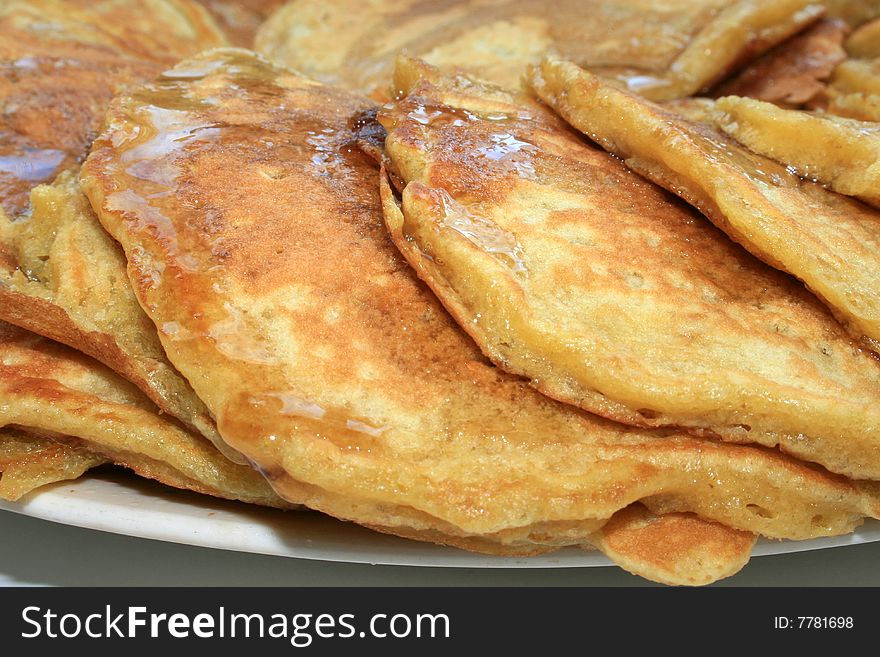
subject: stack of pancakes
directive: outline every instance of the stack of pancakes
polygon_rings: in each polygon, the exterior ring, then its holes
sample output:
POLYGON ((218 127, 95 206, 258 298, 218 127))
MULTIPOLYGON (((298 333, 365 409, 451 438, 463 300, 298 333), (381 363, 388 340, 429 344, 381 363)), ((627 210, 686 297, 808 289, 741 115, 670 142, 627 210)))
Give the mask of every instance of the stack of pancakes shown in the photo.
POLYGON ((876 119, 880 1, 568 0, 550 4, 524 0, 278 2, 11 0, 0 6, 0 495, 9 500, 109 461, 171 486, 282 509, 304 507, 396 535, 494 554, 533 555, 572 545, 599 549, 630 572, 671 584, 704 584, 734 573, 746 563, 757 536, 798 540, 846 533, 880 513, 880 129, 876 119))

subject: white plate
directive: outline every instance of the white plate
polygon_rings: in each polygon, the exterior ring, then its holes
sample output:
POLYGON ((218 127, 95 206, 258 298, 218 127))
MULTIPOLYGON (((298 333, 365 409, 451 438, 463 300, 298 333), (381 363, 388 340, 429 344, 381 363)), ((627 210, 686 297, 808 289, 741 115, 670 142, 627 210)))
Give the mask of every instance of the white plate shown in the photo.
MULTIPOLYGON (((212 548, 319 560, 390 565, 485 568, 550 568, 608 566, 612 563, 601 554, 570 548, 529 559, 490 557, 380 534, 315 513, 305 512, 279 512, 175 490, 123 473, 99 472, 72 482, 65 482, 44 488, 15 503, 0 501, 0 509, 64 524, 138 537, 212 548)), ((880 541, 880 521, 868 521, 854 533, 847 536, 796 542, 760 540, 754 551, 756 557, 880 541)))

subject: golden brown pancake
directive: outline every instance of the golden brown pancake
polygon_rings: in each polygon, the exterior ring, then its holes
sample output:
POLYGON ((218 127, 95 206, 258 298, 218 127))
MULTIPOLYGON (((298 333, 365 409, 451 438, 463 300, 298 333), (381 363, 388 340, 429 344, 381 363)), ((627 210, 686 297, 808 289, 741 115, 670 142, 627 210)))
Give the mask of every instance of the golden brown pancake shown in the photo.
POLYGON ((231 45, 248 48, 253 47, 257 30, 271 13, 284 4, 285 0, 198 0, 208 11, 227 36, 231 45))
POLYGON ((226 42, 206 12, 193 0, 149 0, 142 2, 119 0, 7 0, 0 5, 0 98, 6 110, 0 114, 0 210, 13 216, 26 209, 29 190, 37 184, 53 180, 57 174, 81 161, 99 128, 104 109, 118 88, 129 81, 150 78, 182 57, 226 42))
POLYGON ((211 19, 198 4, 189 0, 151 0, 142 3, 105 0, 99 2, 39 0, 35 2, 6 2, 0 9, 0 97, 7 108, 15 108, 0 115, 0 269, 0 319, 14 323, 88 353, 124 375, 147 393, 162 409, 222 445, 208 412, 179 374, 167 362, 152 325, 137 304, 125 274, 125 259, 118 247, 99 226, 78 186, 78 165, 94 137, 110 98, 120 86, 157 74, 180 57, 225 41, 211 19), (31 188, 45 180, 51 181, 59 170, 63 172, 54 184, 31 188))
POLYGON ((585 65, 599 68, 651 97, 666 98, 686 96, 712 85, 740 64, 776 45, 820 17, 824 11, 822 4, 805 0, 662 0, 568 0, 549 4, 535 0, 457 0, 439 3, 420 0, 346 0, 334 3, 332 13, 321 0, 294 0, 275 13, 258 32, 256 48, 274 60, 321 81, 366 93, 387 88, 396 55, 403 50, 445 69, 462 69, 507 87, 517 88, 528 64, 536 63, 549 48, 585 65))
MULTIPOLYGON (((155 406, 134 387, 108 369, 80 353, 19 328, 0 322, 0 427, 22 427, 40 433, 49 433, 53 439, 83 448, 90 453, 132 469, 138 474, 174 487, 183 488, 223 498, 276 507, 290 506, 277 497, 259 474, 248 467, 231 463, 206 440, 185 430, 174 421, 157 413, 155 406)), ((76 449, 73 454, 59 456, 60 468, 67 472, 71 468, 84 469, 82 452, 76 449)))
POLYGON ((715 523, 709 523, 691 514, 669 514, 660 516, 650 513, 642 504, 636 504, 620 511, 608 521, 593 539, 593 543, 622 568, 653 581, 674 585, 703 585, 734 575, 748 562, 756 536, 715 523))
POLYGON ((716 105, 719 112, 715 122, 721 129, 754 152, 773 159, 792 169, 803 177, 822 182, 839 193, 857 197, 880 209, 880 124, 837 117, 832 115, 781 109, 768 103, 736 96, 719 99, 716 105))
POLYGON ((77 478, 90 469, 108 462, 107 459, 80 446, 64 444, 55 440, 17 428, 8 428, 0 429, 0 499, 15 501, 31 491, 48 484, 77 478))
POLYGON ((880 58, 880 17, 859 27, 847 40, 845 46, 848 53, 855 58, 862 58, 867 59, 880 58))
MULTIPOLYGON (((670 551, 670 547, 682 544, 680 514, 672 514, 646 522, 641 519, 647 512, 642 512, 630 522, 617 517, 591 541, 615 552, 611 558, 625 564, 629 570, 656 581, 677 584, 699 584, 713 581, 712 574, 722 576, 726 569, 716 566, 711 570, 694 563, 694 553, 699 553, 700 558, 714 565, 721 560, 737 570, 747 561, 754 537, 712 522, 689 516, 687 536, 689 547, 685 550, 670 551), (657 568, 658 561, 664 568, 657 568)), ((0 429, 0 498, 13 501, 42 486, 64 480, 75 479, 91 468, 110 462, 108 458, 84 448, 82 441, 56 435, 55 439, 19 428, 0 429)), ((521 555, 537 554, 552 548, 524 543, 521 547, 521 555)), ((487 541, 483 545, 472 548, 491 553, 498 552, 498 545, 487 541)), ((179 487, 190 488, 187 482, 173 479, 170 483, 166 475, 165 481, 179 487)), ((96 445, 99 451, 109 452, 119 458, 117 453, 105 444, 96 445)), ((617 515, 633 515, 628 509, 617 515)), ((512 548, 507 547, 501 552, 509 554, 512 548)), ((136 459, 140 469, 144 466, 136 459)))
MULTIPOLYGON (((489 551, 518 554, 588 541, 614 513, 640 499, 667 512, 690 512, 738 529, 778 537, 805 537, 845 531, 878 510, 872 485, 852 482, 767 449, 626 428, 551 400, 490 364, 399 256, 383 225, 375 164, 357 148, 356 141, 377 137, 371 102, 279 69, 244 51, 222 50, 187 60, 149 85, 118 98, 83 170, 82 182, 102 222, 127 251, 135 294, 158 327, 166 352, 215 415, 224 440, 250 458, 285 499, 391 533, 489 551)), ((395 204, 387 187, 384 202, 395 204)))
MULTIPOLYGON (((880 350, 880 283, 875 273, 880 267, 880 211, 802 179, 770 159, 750 152, 712 125, 712 110, 706 112, 705 121, 694 120, 603 83, 598 77, 569 63, 549 58, 533 74, 533 85, 538 94, 574 125, 611 152, 625 160, 629 166, 693 204, 726 233, 764 261, 801 279, 834 313, 851 334, 875 350, 880 350)), ((878 408, 876 387, 869 386, 862 418, 871 417, 878 408)), ((875 369, 869 360, 856 366, 860 369, 875 369)), ((840 369, 829 362, 830 373, 840 369)), ((869 426, 880 426, 870 419, 869 426)))
MULTIPOLYGON (((631 573, 653 581, 669 585, 692 586, 704 585, 735 574, 747 564, 756 540, 754 535, 686 513, 653 514, 639 502, 618 512, 582 546, 586 549, 598 549, 615 563, 631 573)), ((407 533, 398 529, 394 533, 420 540, 427 540, 472 551, 495 555, 532 556, 550 551, 553 547, 528 542, 500 544, 492 541, 469 538, 450 537, 439 533, 407 533)), ((549 540, 550 536, 542 536, 541 540, 549 540)), ((553 539, 564 545, 558 536, 553 539)))
POLYGON ((875 478, 880 470, 876 447, 880 399, 880 365, 853 342, 825 308, 796 281, 759 263, 692 211, 571 131, 541 105, 476 84, 438 79, 430 72, 412 76, 413 62, 402 61, 397 93, 409 95, 379 115, 389 132, 385 145, 392 172, 403 184, 402 212, 387 204, 386 221, 398 248, 482 349, 499 367, 528 378, 543 393, 606 417, 637 426, 675 426, 737 442, 753 442, 776 447, 851 476, 875 478))
POLYGON ((128 281, 125 258, 118 245, 101 227, 79 187, 77 172, 69 171, 61 174, 52 185, 40 185, 32 190, 29 215, 12 222, 0 212, 0 244, 5 245, 9 263, 0 263, 0 318, 75 348, 99 360, 135 384, 151 398, 162 410, 202 433, 220 447, 224 447, 210 414, 188 384, 167 360, 152 323, 139 306, 128 281))
POLYGON ((825 84, 837 65, 846 59, 846 52, 843 48, 843 42, 849 31, 848 25, 840 19, 827 19, 819 22, 796 37, 784 42, 751 64, 732 79, 724 83, 712 92, 714 96, 736 95, 755 98, 765 101, 783 105, 803 105, 825 90, 825 84))

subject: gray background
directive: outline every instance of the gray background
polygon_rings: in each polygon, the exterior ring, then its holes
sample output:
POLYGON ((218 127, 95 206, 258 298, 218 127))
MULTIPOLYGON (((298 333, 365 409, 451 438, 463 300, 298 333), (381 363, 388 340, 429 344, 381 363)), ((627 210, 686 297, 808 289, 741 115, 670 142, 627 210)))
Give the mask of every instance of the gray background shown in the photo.
MULTIPOLYGON (((634 586, 649 584, 614 567, 566 569, 462 569, 377 566, 333 563, 239 553, 166 543, 77 528, 0 511, 0 585, 217 586, 411 586, 430 585, 453 586, 634 586)), ((755 557, 741 573, 716 585, 723 586, 876 586, 880 585, 880 542, 778 556, 755 557)))

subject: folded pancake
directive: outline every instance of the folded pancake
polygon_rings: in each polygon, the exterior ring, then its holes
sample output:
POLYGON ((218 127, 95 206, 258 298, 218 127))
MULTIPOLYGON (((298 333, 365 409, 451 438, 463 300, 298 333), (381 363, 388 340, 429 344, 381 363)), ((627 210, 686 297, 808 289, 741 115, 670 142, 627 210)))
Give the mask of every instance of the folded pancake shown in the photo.
POLYGON ((109 100, 120 86, 155 75, 181 56, 225 41, 199 4, 185 0, 153 0, 141 3, 114 1, 89 2, 40 0, 36 2, 9 2, 0 7, 0 91, 4 104, 15 109, 0 116, 0 270, 0 318, 87 352, 138 385, 161 408, 224 447, 211 417, 184 379, 167 362, 153 327, 136 302, 125 273, 125 260, 118 246, 100 227, 78 185, 78 168, 98 128, 109 100), (34 186, 61 173, 53 184, 34 186))
POLYGON ((805 104, 825 90, 826 82, 838 65, 848 57, 842 43, 849 32, 848 24, 838 19, 824 19, 799 35, 784 42, 758 59, 734 77, 713 90, 712 96, 738 95, 783 105, 795 106, 805 104))
POLYGON ((663 0, 566 0, 549 4, 536 0, 459 0, 431 4, 416 0, 346 0, 334 3, 332 13, 321 0, 293 0, 270 17, 257 34, 256 48, 274 60, 321 81, 366 93, 386 89, 396 56, 402 49, 444 69, 462 69, 507 87, 517 88, 527 65, 536 62, 550 49, 582 64, 601 69, 651 97, 668 98, 686 96, 712 85, 732 70, 804 28, 825 13, 821 3, 804 0, 663 0))
MULTIPOLYGON (((397 253, 383 225, 375 164, 357 148, 357 141, 380 139, 373 103, 274 67, 246 51, 224 50, 200 55, 114 102, 106 133, 96 141, 81 178, 101 221, 125 249, 136 294, 158 328, 167 353, 217 418, 222 437, 256 464, 285 499, 387 532, 496 553, 518 554, 587 543, 614 513, 639 500, 666 513, 691 512, 738 529, 778 537, 805 537, 846 531, 878 510, 875 487, 836 476, 771 450, 630 429, 581 412, 540 395, 521 380, 492 367, 397 253)), ((385 203, 395 203, 386 187, 385 203)))
POLYGON ((204 438, 187 431, 174 421, 158 414, 155 406, 134 387, 103 366, 80 353, 14 326, 0 322, 0 428, 23 429, 48 435, 55 441, 78 448, 69 453, 62 452, 54 468, 63 472, 49 477, 62 478, 84 469, 98 457, 132 469, 138 474, 177 488, 183 488, 223 498, 282 508, 290 506, 275 495, 260 475, 249 467, 231 463, 204 438))
MULTIPOLYGON (((601 82, 598 77, 567 62, 549 58, 532 74, 535 91, 575 126, 611 152, 625 160, 629 166, 693 204, 726 233, 764 261, 797 277, 825 302, 852 335, 876 351, 880 350, 880 279, 875 275, 880 268, 880 211, 802 179, 774 161, 751 152, 714 127, 710 100, 701 106, 708 109, 689 118, 601 82)), ((871 386, 863 403, 868 403, 866 419, 877 410, 876 388, 871 386)), ((868 426, 878 427, 872 419, 868 426)), ((866 361, 864 367, 875 367, 866 361)))
POLYGON ((38 434, 21 429, 8 427, 0 430, 0 499, 15 501, 31 491, 48 484, 66 480, 76 479, 88 470, 108 462, 106 458, 77 445, 69 445, 38 434))
POLYGON ((866 59, 880 58, 880 17, 859 27, 847 40, 845 44, 846 51, 853 57, 866 59))
POLYGON ((57 174, 81 161, 98 129, 104 108, 119 87, 130 81, 151 77, 178 59, 210 47, 221 45, 226 41, 203 8, 192 0, 149 0, 142 2, 119 0, 9 0, 0 4, 0 98, 7 110, 0 114, 0 209, 13 216, 26 209, 29 190, 36 184, 53 180, 57 174))
POLYGON ((718 523, 707 522, 691 514, 669 514, 657 516, 640 504, 635 504, 614 515, 592 539, 593 544, 622 568, 650 580, 672 585, 704 585, 736 574, 749 560, 755 541, 754 535, 727 527, 718 523))
POLYGON ((778 108, 770 103, 732 96, 719 99, 716 104, 716 123, 721 129, 754 152, 773 159, 796 172, 803 177, 823 183, 839 193, 856 197, 880 209, 880 124, 843 118, 827 114, 819 114, 778 108))

